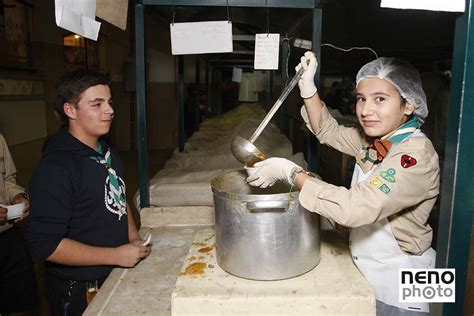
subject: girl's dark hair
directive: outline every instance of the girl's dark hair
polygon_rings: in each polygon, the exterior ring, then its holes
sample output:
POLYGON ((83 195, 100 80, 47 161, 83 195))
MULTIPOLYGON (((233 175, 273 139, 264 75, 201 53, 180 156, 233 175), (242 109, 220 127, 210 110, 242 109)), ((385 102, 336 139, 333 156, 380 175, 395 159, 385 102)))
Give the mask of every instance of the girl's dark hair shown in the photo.
POLYGON ((76 104, 78 103, 83 92, 92 86, 101 85, 105 85, 109 86, 111 82, 109 76, 95 70, 85 69, 82 69, 64 73, 60 78, 57 85, 57 94, 55 106, 55 110, 64 124, 68 125, 69 121, 67 116, 64 112, 64 103, 70 103, 76 104))

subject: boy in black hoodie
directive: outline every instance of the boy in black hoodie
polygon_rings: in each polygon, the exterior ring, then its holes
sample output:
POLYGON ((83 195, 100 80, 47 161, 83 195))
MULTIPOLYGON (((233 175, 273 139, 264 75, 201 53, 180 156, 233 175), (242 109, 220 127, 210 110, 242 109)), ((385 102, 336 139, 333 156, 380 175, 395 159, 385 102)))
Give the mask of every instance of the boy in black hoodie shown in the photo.
POLYGON ((63 74, 58 84, 58 93, 55 109, 65 125, 44 143, 42 158, 32 177, 29 187, 31 207, 28 239, 33 255, 42 260, 46 260, 45 289, 52 315, 81 315, 87 306, 86 294, 92 288, 99 288, 115 266, 133 267, 142 259, 149 255, 151 248, 143 245, 126 202, 123 169, 121 161, 117 154, 101 137, 109 132, 114 114, 108 77, 100 73, 89 70, 80 70, 63 74))

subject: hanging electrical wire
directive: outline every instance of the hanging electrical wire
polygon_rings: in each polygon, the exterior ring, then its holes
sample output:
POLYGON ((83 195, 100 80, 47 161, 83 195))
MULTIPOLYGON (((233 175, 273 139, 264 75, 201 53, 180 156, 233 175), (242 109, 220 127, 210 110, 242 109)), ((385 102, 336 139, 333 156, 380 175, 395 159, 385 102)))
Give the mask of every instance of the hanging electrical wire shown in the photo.
POLYGON ((226 4, 227 12, 228 23, 231 23, 230 9, 229 4, 229 2, 230 1, 226 0, 226 4))
POLYGON ((174 0, 172 2, 172 24, 174 27, 176 13, 175 9, 175 5, 174 0))
POLYGON ((321 43, 321 47, 327 46, 332 48, 346 52, 349 52, 353 50, 368 50, 372 52, 375 56, 377 60, 378 56, 378 55, 372 48, 368 47, 353 47, 347 48, 347 49, 336 46, 332 44, 327 43, 323 43, 322 45, 321 43))
POLYGON ((267 31, 267 37, 268 37, 270 29, 269 13, 268 3, 267 2, 268 0, 265 1, 266 11, 266 15, 267 31))

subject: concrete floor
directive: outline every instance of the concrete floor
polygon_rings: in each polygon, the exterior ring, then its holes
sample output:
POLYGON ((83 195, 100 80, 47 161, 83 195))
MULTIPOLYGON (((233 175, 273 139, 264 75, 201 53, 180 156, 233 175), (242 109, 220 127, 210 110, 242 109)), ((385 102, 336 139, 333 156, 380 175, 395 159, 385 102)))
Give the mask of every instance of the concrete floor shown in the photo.
MULTIPOLYGON (((34 170, 41 158, 41 151, 44 139, 40 139, 12 146, 10 148, 17 170, 17 181, 19 185, 27 188, 29 180, 34 170)), ((137 161, 138 159, 136 151, 119 152, 125 168, 125 181, 127 189, 127 200, 132 209, 133 214, 135 221, 139 228, 140 222, 138 213, 135 209, 132 199, 138 188, 138 182, 139 178, 137 161)), ((151 150, 148 156, 148 178, 150 178, 163 167, 166 160, 171 156, 173 149, 151 150)), ((40 305, 35 315, 44 316, 50 315, 47 305, 44 295, 43 286, 43 280, 44 266, 42 262, 33 259, 35 267, 38 286, 38 293, 40 300, 40 305)), ((26 219, 25 221, 18 224, 24 234, 28 223, 26 219)))

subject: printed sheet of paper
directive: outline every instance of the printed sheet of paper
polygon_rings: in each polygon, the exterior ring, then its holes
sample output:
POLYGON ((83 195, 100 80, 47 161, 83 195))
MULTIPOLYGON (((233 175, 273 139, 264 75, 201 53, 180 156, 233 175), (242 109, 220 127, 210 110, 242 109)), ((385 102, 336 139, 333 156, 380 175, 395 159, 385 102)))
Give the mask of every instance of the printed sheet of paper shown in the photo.
POLYGON ((417 9, 434 11, 465 12, 465 0, 382 0, 380 7, 403 9, 417 9))
POLYGON ((279 55, 280 41, 280 34, 274 33, 265 33, 263 34, 256 34, 255 43, 254 69, 271 70, 277 70, 278 68, 279 55))
POLYGON ((232 32, 232 23, 228 21, 210 21, 208 22, 196 22, 178 23, 170 24, 171 43, 172 55, 194 54, 217 53, 228 53, 233 51, 232 32))
POLYGON ((93 40, 97 40, 101 23, 96 21, 95 22, 96 4, 96 0, 83 0, 79 1, 71 0, 55 0, 55 17, 57 26, 82 36, 93 40))

